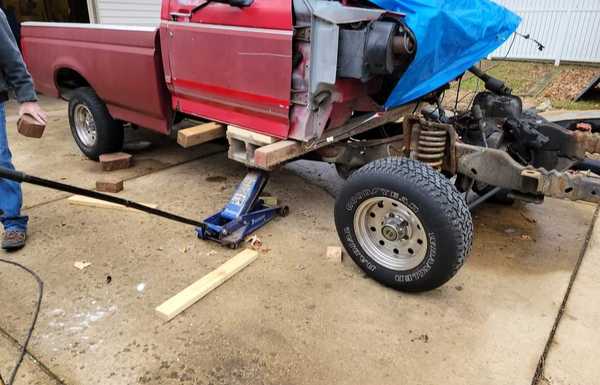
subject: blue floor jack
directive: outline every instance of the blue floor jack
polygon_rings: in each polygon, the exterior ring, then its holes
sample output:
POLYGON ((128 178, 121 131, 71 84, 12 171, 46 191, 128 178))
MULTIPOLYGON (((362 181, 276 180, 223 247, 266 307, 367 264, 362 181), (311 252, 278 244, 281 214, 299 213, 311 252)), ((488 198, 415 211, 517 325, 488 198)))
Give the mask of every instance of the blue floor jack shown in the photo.
POLYGON ((212 240, 232 248, 237 248, 246 237, 267 223, 277 215, 286 216, 289 210, 286 206, 278 207, 272 207, 266 206, 260 196, 268 180, 268 173, 260 170, 250 170, 237 188, 231 199, 222 211, 202 221, 206 225, 197 228, 198 237, 205 240, 212 240))
POLYGON ((265 205, 260 196, 268 180, 268 173, 260 170, 250 170, 237 188, 231 199, 223 210, 201 222, 140 204, 126 199, 86 189, 28 175, 22 172, 0 167, 0 177, 18 182, 31 184, 114 203, 179 222, 195 226, 199 239, 215 241, 231 248, 236 248, 243 242, 246 237, 266 224, 277 215, 286 216, 289 210, 287 206, 272 207, 265 205))

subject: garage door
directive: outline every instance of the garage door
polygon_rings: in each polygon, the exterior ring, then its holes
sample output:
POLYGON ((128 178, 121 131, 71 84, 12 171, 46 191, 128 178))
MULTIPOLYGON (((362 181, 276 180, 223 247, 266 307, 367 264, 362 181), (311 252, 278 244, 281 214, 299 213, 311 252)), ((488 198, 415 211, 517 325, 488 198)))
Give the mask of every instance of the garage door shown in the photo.
POLYGON ((160 22, 160 18, 161 0, 137 0, 133 1, 111 0, 95 0, 97 22, 104 24, 124 25, 145 26, 158 26, 160 22))

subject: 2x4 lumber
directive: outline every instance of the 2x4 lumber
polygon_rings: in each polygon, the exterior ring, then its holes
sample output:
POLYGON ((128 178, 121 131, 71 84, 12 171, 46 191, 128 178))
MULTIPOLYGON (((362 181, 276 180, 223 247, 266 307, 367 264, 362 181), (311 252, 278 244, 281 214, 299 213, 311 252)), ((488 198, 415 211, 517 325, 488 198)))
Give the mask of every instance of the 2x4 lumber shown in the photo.
POLYGON ((300 142, 288 140, 283 140, 270 145, 261 147, 256 150, 254 156, 254 162, 257 167, 264 169, 270 169, 287 161, 295 158, 301 155, 305 152, 300 142))
POLYGON ((220 138, 225 137, 225 126, 219 123, 211 122, 180 130, 178 133, 177 143, 181 146, 186 148, 201 144, 220 138))
MULTIPOLYGON (((68 198, 67 200, 70 204, 84 206, 99 208, 110 209, 124 210, 128 210, 139 211, 134 209, 118 204, 78 195, 75 195, 68 198)), ((148 207, 155 208, 159 207, 155 204, 144 204, 143 205, 148 207)))
POLYGON ((172 319, 225 282, 240 271, 256 260, 258 256, 258 252, 254 250, 246 249, 223 264, 219 267, 174 296, 156 308, 156 312, 163 320, 168 321, 172 319))

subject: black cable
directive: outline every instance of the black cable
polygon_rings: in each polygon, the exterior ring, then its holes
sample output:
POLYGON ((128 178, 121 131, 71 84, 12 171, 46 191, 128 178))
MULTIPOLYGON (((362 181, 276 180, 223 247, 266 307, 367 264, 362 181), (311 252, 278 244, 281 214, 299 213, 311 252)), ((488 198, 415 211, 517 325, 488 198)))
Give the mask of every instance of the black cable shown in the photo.
POLYGON ((43 294, 43 282, 39 276, 32 270, 16 262, 3 259, 0 259, 0 262, 16 266, 32 275, 37 282, 38 286, 38 294, 36 306, 34 313, 32 322, 27 334, 27 337, 22 345, 20 353, 15 366, 9 377, 8 382, 5 382, 0 375, 0 379, 4 385, 13 385, 18 371, 26 354, 28 345, 34 330, 37 321, 41 306, 43 294))
POLYGON ((505 56, 504 59, 507 59, 513 47, 517 36, 517 32, 515 32, 514 31, 513 36, 511 43, 505 56))
POLYGON ((532 38, 530 34, 525 35, 517 32, 514 33, 527 40, 530 40, 534 42, 537 46, 539 51, 543 51, 546 47, 540 42, 534 38, 532 38))

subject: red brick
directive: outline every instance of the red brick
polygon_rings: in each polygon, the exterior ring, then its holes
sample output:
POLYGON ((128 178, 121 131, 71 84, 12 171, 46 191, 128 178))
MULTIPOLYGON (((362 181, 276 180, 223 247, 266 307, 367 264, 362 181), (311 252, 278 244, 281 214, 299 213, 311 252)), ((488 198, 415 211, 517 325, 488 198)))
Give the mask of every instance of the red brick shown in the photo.
POLYGON ((106 154, 100 155, 99 159, 103 170, 106 171, 111 171, 129 168, 132 164, 132 156, 129 154, 120 152, 118 153, 106 154))
POLYGON ((123 190, 123 182, 122 180, 114 179, 104 179, 96 182, 96 190, 100 192, 117 193, 123 190))
POLYGON ((19 120, 17 124, 17 128, 19 133, 24 136, 32 138, 41 138, 43 135, 45 129, 45 125, 39 123, 32 117, 28 115, 23 115, 19 120))

